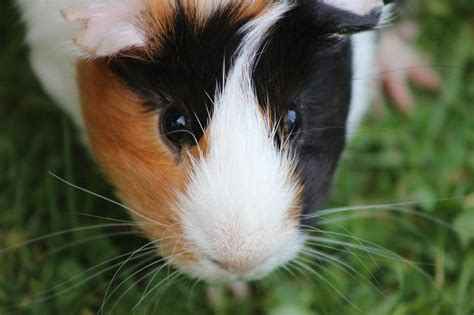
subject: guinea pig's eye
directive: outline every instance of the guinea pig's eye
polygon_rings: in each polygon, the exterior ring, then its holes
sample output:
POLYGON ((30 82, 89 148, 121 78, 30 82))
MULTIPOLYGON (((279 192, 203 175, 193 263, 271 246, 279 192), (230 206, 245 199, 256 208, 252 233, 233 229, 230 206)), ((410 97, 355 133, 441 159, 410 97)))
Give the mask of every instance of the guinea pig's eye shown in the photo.
POLYGON ((190 120, 184 111, 175 106, 169 106, 165 111, 162 118, 162 129, 163 133, 167 138, 170 142, 177 146, 182 146, 188 144, 194 144, 195 142, 190 126, 191 122, 190 120))
POLYGON ((296 106, 290 106, 286 113, 286 120, 285 118, 286 126, 286 131, 290 134, 294 133, 294 132, 298 131, 301 125, 301 115, 299 111, 294 107, 296 106))

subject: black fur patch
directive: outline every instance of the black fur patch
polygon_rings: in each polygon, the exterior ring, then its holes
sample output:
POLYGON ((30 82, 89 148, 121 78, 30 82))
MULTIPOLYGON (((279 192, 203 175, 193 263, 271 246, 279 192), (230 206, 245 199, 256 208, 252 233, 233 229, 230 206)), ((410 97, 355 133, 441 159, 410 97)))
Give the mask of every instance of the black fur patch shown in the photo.
MULTIPOLYGON (((313 1, 300 1, 300 4, 287 13, 285 17, 278 22, 268 43, 258 62, 254 76, 258 97, 261 104, 266 104, 274 117, 279 118, 283 117, 290 106, 296 106, 302 117, 302 126, 292 141, 292 145, 299 156, 299 171, 305 188, 303 194, 303 205, 304 213, 312 212, 318 209, 326 200, 333 172, 345 144, 345 126, 348 114, 351 95, 352 59, 349 39, 332 36, 339 26, 349 22, 338 19, 340 12, 323 4, 315 6, 313 1)), ((342 12, 343 18, 353 14, 342 12)))
MULTIPOLYGON (((326 199, 332 176, 345 144, 345 128, 351 96, 352 58, 349 38, 338 35, 374 28, 378 21, 378 13, 374 12, 364 17, 336 9, 315 0, 299 0, 295 6, 274 26, 258 57, 253 76, 259 102, 276 120, 284 116, 290 105, 295 105, 302 115, 302 128, 290 143, 299 155, 299 172, 305 187, 303 199, 304 213, 316 211, 326 199)), ((204 28, 199 31, 190 23, 181 8, 176 14, 174 31, 168 34, 161 52, 148 61, 119 57, 112 60, 111 67, 143 100, 144 105, 150 108, 162 108, 171 104, 185 109, 192 120, 193 131, 198 138, 202 135, 201 126, 207 127, 209 115, 213 109, 211 98, 215 95, 216 86, 222 87, 226 73, 232 66, 232 59, 242 38, 238 31, 247 21, 241 21, 236 24, 230 22, 235 11, 230 6, 215 13, 204 28)))

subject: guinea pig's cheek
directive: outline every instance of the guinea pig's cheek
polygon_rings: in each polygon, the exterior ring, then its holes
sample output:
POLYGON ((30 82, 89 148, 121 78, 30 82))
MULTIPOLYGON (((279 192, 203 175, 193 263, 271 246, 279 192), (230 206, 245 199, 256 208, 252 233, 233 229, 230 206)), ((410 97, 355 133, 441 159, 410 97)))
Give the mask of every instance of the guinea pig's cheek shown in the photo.
POLYGON ((147 112, 134 93, 122 85, 116 76, 100 61, 81 61, 78 66, 82 110, 87 129, 91 149, 109 179, 117 189, 119 197, 131 211, 143 231, 155 244, 163 254, 182 264, 194 259, 192 252, 182 239, 183 233, 179 218, 176 212, 177 194, 185 191, 189 180, 188 173, 185 167, 176 161, 176 157, 161 137, 158 130, 158 114, 147 112))

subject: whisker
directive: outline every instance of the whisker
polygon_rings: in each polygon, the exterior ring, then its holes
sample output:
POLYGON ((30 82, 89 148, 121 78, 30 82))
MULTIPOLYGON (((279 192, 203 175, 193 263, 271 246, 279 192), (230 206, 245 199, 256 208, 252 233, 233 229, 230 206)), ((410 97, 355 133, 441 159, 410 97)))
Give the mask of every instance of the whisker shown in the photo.
POLYGON ((0 249, 0 255, 15 249, 32 244, 50 238, 65 235, 65 234, 77 232, 97 229, 111 227, 122 227, 135 226, 139 223, 120 223, 118 224, 102 224, 90 226, 74 228, 60 231, 52 233, 38 237, 32 239, 9 247, 8 248, 0 249))
MULTIPOLYGON (((384 218, 388 217, 402 222, 403 224, 405 221, 393 216, 385 214, 371 214, 374 216, 370 216, 370 212, 369 214, 356 215, 348 216, 347 215, 348 219, 358 218, 371 217, 379 217, 384 218)), ((365 251, 367 254, 372 260, 378 268, 380 271, 380 269, 372 255, 371 251, 368 250, 372 248, 367 246, 368 245, 363 245, 359 240, 358 242, 360 245, 359 249, 365 251)), ((415 228, 410 228, 410 229, 407 227, 405 228, 415 235, 420 238, 425 238, 425 235, 415 228)), ((351 233, 345 228, 339 225, 337 225, 349 234, 353 236, 355 236, 351 233)), ((427 264, 419 262, 413 262, 419 265, 427 265, 432 266, 432 264, 427 264)), ((339 220, 335 219, 331 223, 337 222, 339 220)), ((340 221, 345 221, 343 217, 340 221)), ((320 223, 324 224, 327 222, 321 222, 320 223)), ((328 220, 326 221, 330 221, 332 220, 328 220)), ((325 221, 325 219, 322 220, 325 221)), ((398 258, 397 261, 399 261, 398 258)), ((380 257, 380 252, 379 255, 380 257)))
MULTIPOLYGON (((367 205, 345 207, 341 207, 323 210, 321 210, 315 213, 307 215, 303 215, 302 217, 307 219, 323 217, 323 216, 336 214, 345 212, 354 211, 374 210, 385 211, 391 211, 411 214, 420 217, 444 227, 458 235, 457 230, 451 225, 443 220, 437 218, 422 212, 417 211, 403 208, 400 208, 400 206, 408 206, 419 205, 425 201, 407 201, 409 202, 404 202, 389 204, 367 205)), ((431 200, 429 201, 436 201, 434 202, 455 200, 465 197, 463 196, 457 196, 459 197, 443 198, 431 200)))
MULTIPOLYGON (((154 286, 141 298, 139 302, 141 303, 141 301, 145 300, 153 291, 160 287, 160 285, 167 282, 168 283, 174 278, 179 276, 180 274, 179 268, 178 270, 177 268, 174 272, 168 275, 154 286)), ((161 290, 156 293, 159 295, 160 295, 162 290, 161 290)), ((159 299, 156 299, 156 303, 158 303, 159 299)), ((135 305, 133 309, 134 310, 137 305, 135 305)))
POLYGON ((433 202, 437 202, 457 200, 465 197, 468 195, 461 195, 459 196, 444 198, 425 200, 411 201, 387 204, 365 205, 354 206, 344 207, 338 207, 329 209, 321 210, 314 214, 304 215, 304 217, 310 218, 319 217, 317 216, 332 214, 347 211, 355 210, 372 209, 387 208, 397 210, 404 209, 402 208, 393 208, 391 207, 409 206, 418 205, 423 203, 427 201, 433 202))
POLYGON ((304 275, 304 271, 300 266, 295 264, 295 261, 299 259, 300 258, 296 258, 296 259, 289 262, 287 266, 289 272, 293 275, 296 274, 291 270, 294 269, 294 271, 300 274, 301 275, 299 276, 304 275))
MULTIPOLYGON (((359 256, 355 255, 352 250, 343 244, 340 244, 345 247, 347 251, 357 259, 364 267, 370 274, 373 279, 377 281, 372 273, 366 265, 361 261, 359 256)), ((312 226, 306 225, 302 225, 302 227, 306 227, 310 228, 311 231, 314 231, 326 234, 330 236, 332 240, 333 239, 335 238, 331 237, 330 233, 326 233, 328 232, 312 226)), ((380 269, 376 261, 371 256, 369 252, 366 252, 368 256, 372 259, 372 261, 379 270, 381 270, 380 269)), ((343 229, 347 232, 352 235, 347 229, 343 229)), ((360 242, 359 240, 356 241, 360 242)))
POLYGON ((102 310, 104 306, 107 299, 107 296, 113 282, 118 274, 131 258, 143 248, 150 245, 151 244, 155 244, 164 240, 176 238, 176 236, 171 236, 173 237, 169 237, 163 238, 159 240, 154 240, 147 243, 139 248, 128 257, 117 270, 110 281, 105 292, 103 302, 101 306, 100 310, 102 310))
POLYGON ((322 218, 318 219, 317 225, 330 225, 338 223, 343 222, 360 219, 396 219, 396 217, 395 217, 389 213, 357 213, 359 214, 345 215, 332 219, 326 218, 322 218))
POLYGON ((291 263, 291 262, 284 265, 283 265, 278 269, 282 268, 281 269, 289 273, 291 276, 296 277, 296 275, 292 272, 290 268, 291 263))
POLYGON ((188 293, 188 310, 192 310, 194 309, 192 304, 191 304, 194 299, 192 298, 193 296, 194 291, 198 285, 199 283, 200 285, 200 279, 193 279, 189 278, 193 283, 188 293))
POLYGON ((142 232, 136 231, 126 231, 124 232, 118 232, 110 233, 99 235, 91 236, 77 241, 71 242, 66 245, 54 248, 54 249, 46 253, 44 256, 45 257, 51 256, 58 253, 62 251, 73 247, 90 241, 105 238, 109 238, 117 236, 133 235, 140 236, 142 232))
MULTIPOLYGON (((174 272, 168 275, 163 279, 158 282, 158 284, 153 287, 147 292, 149 285, 147 285, 147 287, 138 302, 136 303, 132 309, 132 312, 135 311, 140 304, 157 288, 163 283, 168 281, 176 275, 179 275, 179 269, 176 269, 174 272)), ((156 276, 165 266, 162 267, 155 271, 152 280, 147 284, 151 284, 153 280, 154 280, 156 276)), ((174 258, 179 257, 182 253, 174 257, 174 258)), ((168 267, 171 263, 171 259, 168 263, 168 267)))
MULTIPOLYGON (((61 288, 65 286, 81 276, 97 268, 102 265, 119 258, 117 257, 90 268, 76 275, 72 278, 61 283, 57 285, 52 288, 45 290, 37 294, 39 297, 30 301, 21 303, 16 305, 16 307, 25 307, 34 304, 46 301, 65 293, 69 292, 82 285, 86 283, 90 280, 115 268, 122 263, 120 262, 115 264, 91 275, 75 284, 68 287, 50 295, 42 296, 43 295, 61 288)), ((154 252, 150 251, 136 256, 134 259, 145 257, 153 253, 154 252)))
POLYGON ((166 286, 162 286, 159 291, 158 290, 156 294, 152 304, 151 303, 147 309, 148 310, 152 309, 151 310, 150 312, 145 312, 148 314, 157 314, 160 312, 156 309, 159 307, 159 304, 164 293, 166 289, 169 289, 169 284, 177 280, 181 276, 185 279, 184 275, 179 272, 179 270, 176 270, 177 273, 173 275, 169 275, 171 276, 166 280, 166 286))
POLYGON ((188 130, 178 130, 174 131, 171 131, 164 134, 169 135, 177 133, 184 133, 188 134, 192 136, 195 143, 197 144, 200 142, 197 139, 197 138, 194 133, 188 130))
MULTIPOLYGON (((145 288, 141 297, 137 303, 134 308, 144 300, 146 296, 146 294, 150 286, 153 282, 156 277, 162 269, 163 268, 159 268, 153 275, 150 280, 147 284, 145 288)), ((169 266, 172 264, 170 263, 167 265, 169 266)))
POLYGON ((301 130, 293 132, 292 135, 306 134, 309 133, 314 132, 318 132, 332 130, 337 131, 341 130, 345 130, 345 135, 371 134, 393 133, 395 129, 396 128, 386 128, 368 129, 360 128, 357 130, 349 132, 346 126, 320 126, 322 127, 310 128, 301 130))
MULTIPOLYGON (((97 313, 98 314, 104 314, 105 312, 106 303, 110 300, 116 291, 129 280, 136 276, 138 274, 158 263, 162 262, 164 259, 164 258, 156 260, 149 263, 137 270, 127 277, 111 292, 109 296, 108 295, 104 301, 103 299, 103 304, 97 313)), ((112 314, 113 310, 120 302, 126 295, 129 292, 133 289, 144 279, 153 271, 148 271, 144 275, 140 277, 129 286, 117 299, 109 313, 112 314)))
MULTIPOLYGON (((127 223, 131 223, 135 224, 138 222, 130 220, 125 220, 112 218, 96 215, 86 213, 74 212, 72 213, 80 215, 82 216, 94 218, 98 219, 111 221, 116 222, 127 223)), ((142 224, 155 224, 146 222, 144 223, 139 223, 142 224)))
MULTIPOLYGON (((374 258, 370 253, 371 252, 366 251, 366 253, 372 261, 378 270, 382 272, 383 274, 383 271, 378 264, 374 258)), ((372 278, 373 279, 380 285, 375 277, 368 267, 360 260, 358 256, 355 256, 362 264, 364 267, 369 273, 372 278)), ((343 226, 343 230, 349 235, 355 237, 352 233, 345 228, 343 226)), ((363 244, 359 241, 361 240, 355 240, 361 245, 363 244)), ((346 248, 350 251, 348 252, 352 253, 352 249, 351 251, 347 246, 346 248)))
POLYGON ((309 254, 312 256, 323 259, 324 261, 331 262, 338 264, 343 267, 348 269, 349 270, 344 269, 345 271, 346 272, 351 271, 357 273, 357 271, 351 266, 334 256, 315 249, 305 247, 302 251, 304 253, 309 254))
POLYGON ((358 77, 353 78, 353 80, 375 79, 377 80, 382 76, 386 74, 390 74, 400 72, 405 72, 409 70, 418 69, 436 69, 441 70, 439 69, 456 70, 463 70, 464 68, 462 67, 454 66, 439 64, 431 64, 427 65, 419 65, 407 67, 397 68, 391 69, 384 71, 378 72, 373 74, 369 74, 358 77))
POLYGON ((304 270, 308 271, 312 274, 317 277, 332 288, 341 298, 358 311, 361 312, 361 310, 355 305, 338 289, 328 280, 317 272, 305 264, 298 260, 295 260, 295 264, 301 266, 304 270))
MULTIPOLYGON (((105 310, 105 307, 108 301, 111 299, 115 292, 117 292, 127 281, 134 277, 138 274, 149 268, 166 260, 164 257, 157 260, 152 261, 151 263, 147 264, 134 272, 121 281, 110 293, 108 292, 105 293, 101 308, 99 309, 98 314, 103 314, 105 310)), ((136 285, 135 284, 129 287, 128 287, 126 291, 121 295, 117 301, 117 304, 120 300, 124 296, 133 289, 136 285)), ((148 272, 137 281, 133 283, 137 284, 151 273, 151 272, 152 271, 148 272)), ((115 303, 114 306, 116 305, 115 303)), ((112 314, 112 309, 111 312, 112 314)))
MULTIPOLYGON (((376 281, 377 285, 375 285, 371 282, 365 276, 350 265, 346 263, 340 259, 329 254, 327 254, 321 251, 309 248, 306 248, 302 250, 307 254, 314 255, 318 258, 322 259, 329 263, 333 262, 335 266, 351 277, 357 279, 356 275, 362 278, 368 284, 372 287, 381 295, 385 297, 384 293, 380 289, 381 285, 376 281)), ((374 275, 370 271, 366 266, 372 279, 375 279, 374 275)))
POLYGON ((432 266, 432 264, 423 264, 425 263, 411 261, 403 257, 392 251, 372 242, 352 236, 334 232, 328 232, 328 233, 359 240, 360 242, 369 244, 371 246, 365 245, 361 245, 354 243, 350 243, 337 240, 328 239, 319 237, 309 237, 309 241, 315 241, 316 243, 310 243, 315 245, 319 242, 334 244, 338 245, 345 246, 367 252, 368 251, 375 255, 395 261, 405 263, 412 267, 414 267, 425 275, 431 278, 428 274, 417 267, 417 265, 423 265, 432 266))
MULTIPOLYGON (((111 262, 122 258, 129 255, 132 252, 128 252, 120 255, 116 257, 106 260, 100 263, 93 266, 78 274, 68 280, 64 281, 64 282, 59 284, 52 288, 42 292, 39 294, 43 293, 51 291, 51 290, 59 288, 66 285, 70 283, 74 280, 85 274, 111 262)), ((132 259, 136 259, 136 257, 142 257, 154 253, 155 248, 143 248, 140 255, 137 255, 132 259)), ((122 264, 122 262, 118 262, 106 270, 110 270, 121 264, 122 264)))
POLYGON ((314 231, 322 232, 328 235, 332 235, 346 237, 356 240, 359 244, 359 245, 352 243, 343 242, 338 240, 332 239, 323 238, 314 236, 308 236, 308 242, 315 241, 314 245, 318 245, 317 242, 322 242, 335 244, 349 247, 357 249, 364 251, 368 254, 370 249, 370 253, 389 259, 407 264, 425 276, 427 279, 432 280, 431 276, 418 267, 418 265, 427 265, 432 266, 432 264, 426 264, 419 262, 410 261, 394 252, 370 241, 359 238, 353 235, 345 234, 332 231, 325 231, 315 228, 314 231), (364 244, 370 244, 368 246, 364 244))
POLYGON ((78 190, 86 193, 91 195, 109 202, 120 207, 125 209, 138 216, 148 221, 158 225, 160 226, 164 226, 165 225, 144 215, 139 212, 132 209, 116 201, 86 189, 72 183, 58 176, 51 172, 49 172, 50 175, 62 182, 78 190))
MULTIPOLYGON (((390 260, 405 264, 416 271, 432 284, 437 291, 442 294, 443 292, 440 287, 436 285, 435 279, 428 273, 423 270, 418 266, 428 266, 432 267, 436 265, 432 264, 424 263, 409 260, 399 255, 392 251, 382 247, 367 240, 359 239, 361 242, 370 244, 375 246, 361 245, 347 242, 336 240, 317 237, 310 237, 310 241, 308 241, 310 244, 318 246, 322 243, 328 243, 332 244, 345 246, 353 248, 360 250, 364 252, 369 252, 379 257, 390 260), (313 240, 315 242, 310 242, 313 240)), ((355 238, 354 236, 337 233, 331 233, 334 234, 338 234, 342 236, 351 238, 355 238)), ((443 295, 443 299, 447 298, 443 295)))

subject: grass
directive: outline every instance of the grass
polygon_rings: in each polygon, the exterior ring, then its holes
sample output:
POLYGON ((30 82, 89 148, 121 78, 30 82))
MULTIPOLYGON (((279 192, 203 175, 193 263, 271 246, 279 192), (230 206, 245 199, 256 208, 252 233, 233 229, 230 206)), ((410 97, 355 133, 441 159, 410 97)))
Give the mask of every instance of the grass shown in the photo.
MULTIPOLYGON (((417 202, 398 206, 404 211, 374 210, 353 211, 351 218, 341 213, 321 223, 324 230, 351 236, 332 235, 339 240, 353 243, 352 254, 347 247, 318 248, 345 261, 353 270, 334 264, 314 264, 318 275, 308 271, 291 275, 282 272, 253 284, 251 297, 242 301, 232 300, 224 289, 218 288, 223 297, 221 304, 210 305, 204 300, 205 286, 183 277, 171 282, 166 281, 134 311, 138 314, 219 314, 470 314, 474 311, 474 6, 471 0, 421 1, 419 19, 423 30, 419 45, 432 54, 446 85, 438 97, 415 90, 417 109, 409 120, 390 110, 381 118, 370 118, 347 150, 337 174, 329 207, 335 206, 417 202), (374 247, 371 255, 355 247, 361 244, 374 247), (449 227, 434 222, 426 217, 445 221, 449 227)), ((126 212, 115 205, 69 186, 49 174, 51 172, 80 186, 114 199, 112 189, 104 180, 91 158, 79 142, 77 133, 69 119, 57 109, 41 89, 28 66, 26 49, 22 43, 23 30, 10 0, 0 2, 0 37, 2 44, 0 55, 0 248, 12 248, 7 251, 0 250, 0 314, 93 314, 97 312, 120 260, 99 264, 144 245, 146 241, 137 236, 123 234, 133 231, 123 226, 102 226, 111 222, 83 214, 128 219, 126 212), (60 231, 68 232, 17 247, 20 243, 60 231)), ((126 279, 146 261, 138 259, 127 263, 110 288, 125 282, 106 304, 105 313, 129 314, 143 293, 148 281, 133 285, 148 269, 126 279)), ((172 270, 166 269, 155 278, 153 285, 159 284, 172 270)))

